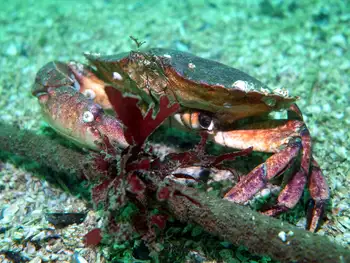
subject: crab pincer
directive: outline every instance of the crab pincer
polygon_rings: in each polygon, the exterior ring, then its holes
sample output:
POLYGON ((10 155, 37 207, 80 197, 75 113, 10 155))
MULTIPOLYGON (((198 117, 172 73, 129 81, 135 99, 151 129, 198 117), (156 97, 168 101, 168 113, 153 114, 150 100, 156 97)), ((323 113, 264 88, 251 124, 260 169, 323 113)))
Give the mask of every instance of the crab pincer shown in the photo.
POLYGON ((79 91, 80 85, 70 67, 66 64, 59 62, 51 62, 47 64, 38 72, 35 83, 32 88, 32 92, 39 100, 44 118, 54 130, 81 146, 87 148, 95 150, 100 150, 104 147, 103 143, 104 137, 107 137, 111 144, 119 148, 125 148, 128 144, 125 139, 122 125, 120 121, 113 116, 106 114, 103 108, 91 98, 86 96, 79 91))

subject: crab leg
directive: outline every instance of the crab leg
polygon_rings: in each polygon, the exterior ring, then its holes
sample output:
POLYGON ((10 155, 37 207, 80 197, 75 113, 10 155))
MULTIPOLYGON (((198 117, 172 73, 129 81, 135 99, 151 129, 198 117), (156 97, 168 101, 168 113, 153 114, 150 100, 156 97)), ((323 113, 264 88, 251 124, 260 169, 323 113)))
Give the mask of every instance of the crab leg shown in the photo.
MULTIPOLYGON (((311 141, 309 133, 304 123, 298 120, 275 120, 247 125, 240 130, 236 130, 224 132, 217 132, 213 138, 216 142, 225 146, 241 149, 251 146, 257 151, 275 153, 264 162, 259 165, 225 195, 225 199, 238 203, 243 203, 249 200, 259 191, 264 187, 269 180, 280 175, 293 164, 297 157, 301 154, 301 161, 300 168, 292 177, 278 196, 278 201, 276 205, 264 213, 270 215, 276 215, 295 206, 302 194, 307 181, 307 176, 310 170, 311 150, 311 141)), ((311 195, 315 202, 315 206, 310 225, 309 223, 310 230, 314 231, 316 227, 323 210, 324 203, 328 198, 328 187, 315 161, 312 167, 309 186, 311 195), (317 181, 321 180, 321 185, 317 181)))
MULTIPOLYGON (((327 183, 317 162, 312 157, 311 164, 309 174, 308 187, 311 197, 313 201, 313 206, 309 208, 307 229, 313 232, 317 230, 318 226, 319 220, 323 215, 325 208, 326 202, 330 197, 329 188, 327 183)), ((299 108, 296 104, 292 104, 287 111, 288 115, 288 119, 296 119, 304 122, 302 114, 299 108)), ((311 146, 310 149, 311 152, 311 146)))
POLYGON ((236 130, 224 132, 217 132, 213 139, 218 143, 228 147, 240 149, 251 145, 255 151, 275 153, 263 163, 259 165, 225 195, 225 198, 238 203, 243 203, 250 199, 260 190, 264 187, 269 180, 283 173, 298 156, 302 148, 301 143, 296 140, 297 136, 297 130, 301 127, 302 123, 297 121, 266 121, 268 122, 256 123, 243 127, 242 130, 236 130), (284 146, 283 150, 280 146, 284 146))
POLYGON ((308 222, 308 226, 307 226, 310 231, 314 231, 317 229, 319 221, 318 219, 322 217, 325 209, 326 201, 330 198, 329 188, 325 179, 317 162, 312 158, 311 168, 311 172, 309 178, 309 182, 308 187, 311 197, 314 202, 312 209, 309 215, 308 222))

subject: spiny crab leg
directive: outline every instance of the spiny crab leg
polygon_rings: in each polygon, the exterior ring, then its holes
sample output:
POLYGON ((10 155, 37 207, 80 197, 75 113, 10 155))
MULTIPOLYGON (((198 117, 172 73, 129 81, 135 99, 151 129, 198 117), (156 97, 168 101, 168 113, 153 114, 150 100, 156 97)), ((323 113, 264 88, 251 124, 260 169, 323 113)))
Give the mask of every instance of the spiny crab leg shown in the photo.
POLYGON ((32 88, 32 92, 38 99, 45 119, 57 132, 73 141, 78 145, 95 150, 102 150, 105 136, 109 140, 111 144, 119 148, 126 148, 128 144, 125 139, 121 122, 112 116, 106 114, 101 106, 93 101, 92 97, 88 97, 79 92, 81 86, 74 74, 67 64, 56 62, 51 62, 47 64, 38 72, 35 83, 32 88))
POLYGON ((275 153, 263 163, 259 165, 225 195, 225 199, 238 203, 244 203, 250 199, 260 190, 264 187, 269 180, 280 175, 294 163, 296 159, 301 153, 301 161, 300 168, 292 177, 279 194, 276 205, 263 213, 274 216, 295 206, 301 197, 308 178, 309 180, 309 188, 311 196, 315 203, 310 221, 308 225, 310 231, 315 231, 323 211, 325 202, 329 199, 329 189, 319 167, 314 160, 310 166, 311 158, 311 141, 309 133, 304 123, 298 120, 276 120, 252 124, 242 127, 242 130, 236 130, 224 132, 216 132, 214 139, 217 143, 230 147, 239 149, 243 149, 249 146, 253 146, 255 151, 275 153))

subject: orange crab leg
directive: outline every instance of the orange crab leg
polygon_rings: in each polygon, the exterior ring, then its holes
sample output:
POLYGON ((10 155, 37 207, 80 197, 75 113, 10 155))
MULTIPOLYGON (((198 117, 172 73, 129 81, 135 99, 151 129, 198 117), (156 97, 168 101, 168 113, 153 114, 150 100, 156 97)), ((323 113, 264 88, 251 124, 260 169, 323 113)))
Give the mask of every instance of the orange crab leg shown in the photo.
POLYGON ((311 169, 310 181, 309 185, 311 196, 315 202, 315 206, 309 227, 311 231, 315 231, 320 217, 322 213, 324 204, 328 197, 328 187, 317 165, 313 165, 310 170, 311 150, 311 141, 309 133, 304 123, 298 120, 275 120, 247 125, 240 130, 236 130, 224 132, 217 132, 213 138, 216 142, 225 146, 241 149, 251 146, 257 151, 275 153, 263 163, 259 165, 225 195, 225 199, 238 203, 243 203, 249 200, 259 191, 263 188, 270 179, 280 175, 293 164, 297 157, 301 154, 301 161, 300 168, 292 177, 279 194, 277 204, 269 210, 263 213, 270 215, 276 215, 295 206, 302 194, 307 181, 307 175, 311 169))
POLYGON ((292 139, 297 137, 296 131, 302 124, 301 122, 297 122, 292 120, 293 121, 278 121, 257 123, 243 127, 242 130, 236 130, 224 132, 217 132, 214 138, 217 143, 233 148, 244 149, 247 145, 252 146, 255 151, 268 152, 276 153, 270 157, 263 163, 258 166, 225 195, 225 198, 238 203, 243 203, 250 199, 260 190, 265 186, 268 181, 284 172, 289 165, 291 163, 297 158, 302 147, 301 143, 292 139), (267 128, 270 126, 276 126, 272 128, 267 128), (284 149, 280 148, 285 145, 284 149))

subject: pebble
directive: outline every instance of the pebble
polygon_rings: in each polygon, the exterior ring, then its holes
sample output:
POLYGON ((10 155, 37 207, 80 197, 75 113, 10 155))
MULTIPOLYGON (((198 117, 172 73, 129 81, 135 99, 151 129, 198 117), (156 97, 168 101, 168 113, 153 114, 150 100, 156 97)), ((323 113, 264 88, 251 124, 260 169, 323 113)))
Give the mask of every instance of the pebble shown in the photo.
POLYGON ((55 253, 56 253, 60 250, 64 248, 64 246, 61 241, 57 241, 51 248, 51 250, 55 253))
POLYGON ((30 239, 33 241, 38 241, 43 239, 46 235, 47 234, 43 231, 41 231, 41 232, 30 239))
POLYGON ((336 35, 335 35, 330 38, 330 42, 334 45, 337 45, 345 49, 347 48, 347 42, 345 36, 342 34, 338 34, 336 35))
POLYGON ((23 232, 15 232, 12 236, 13 239, 18 241, 23 239, 24 235, 23 232))
POLYGON ((31 254, 35 253, 36 249, 36 248, 33 243, 29 242, 28 241, 25 251, 26 253, 31 254))
POLYGON ((38 256, 34 258, 30 261, 28 262, 31 263, 42 263, 42 261, 40 257, 38 256))
POLYGON ((52 224, 55 225, 64 227, 73 224, 79 224, 83 222, 85 220, 87 213, 68 213, 64 212, 62 213, 46 213, 45 216, 46 220, 52 224))
POLYGON ((19 208, 16 204, 12 204, 12 205, 6 207, 2 210, 0 218, 1 217, 2 219, 0 220, 4 223, 10 222, 19 209, 19 208))
POLYGON ((18 50, 15 44, 10 44, 6 50, 5 53, 10 56, 16 56, 18 54, 18 50))
POLYGON ((71 263, 88 263, 86 259, 85 259, 77 252, 75 252, 72 257, 71 263))

